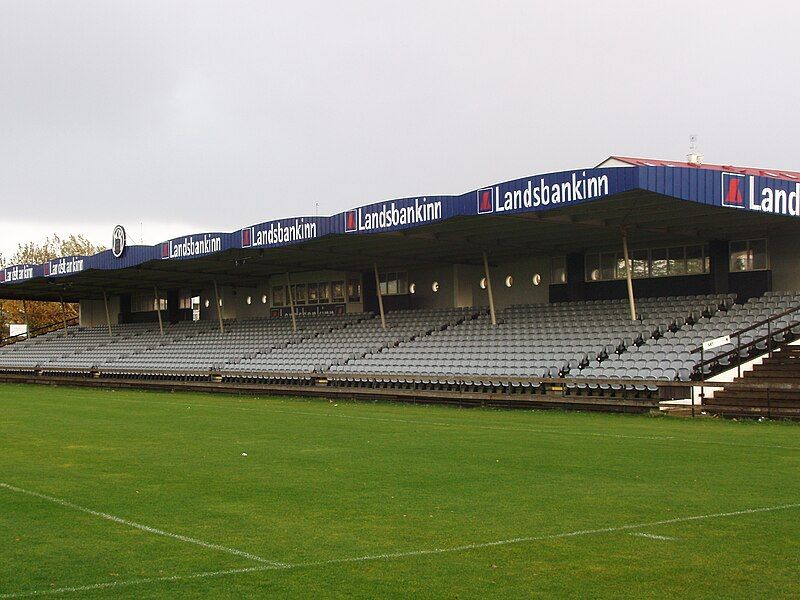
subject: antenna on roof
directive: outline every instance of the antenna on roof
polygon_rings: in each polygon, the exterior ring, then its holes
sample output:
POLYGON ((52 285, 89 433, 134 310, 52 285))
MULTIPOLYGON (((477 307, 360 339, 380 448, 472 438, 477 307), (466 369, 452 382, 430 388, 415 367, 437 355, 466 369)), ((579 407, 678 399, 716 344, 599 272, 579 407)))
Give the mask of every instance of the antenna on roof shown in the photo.
POLYGON ((687 155, 687 159, 688 163, 694 165, 698 166, 702 164, 703 159, 703 155, 697 151, 697 140, 698 136, 695 134, 691 134, 689 137, 689 154, 687 155))

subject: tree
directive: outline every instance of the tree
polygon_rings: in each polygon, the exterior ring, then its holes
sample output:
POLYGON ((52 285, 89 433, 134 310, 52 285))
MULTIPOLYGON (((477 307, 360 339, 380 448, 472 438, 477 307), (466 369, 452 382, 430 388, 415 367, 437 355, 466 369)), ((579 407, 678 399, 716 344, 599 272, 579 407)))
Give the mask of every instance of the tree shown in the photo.
MULTIPOLYGON (((64 239, 55 234, 46 238, 43 243, 31 242, 18 245, 18 249, 9 261, 4 261, 0 254, 0 265, 39 264, 64 256, 78 255, 87 256, 105 250, 105 247, 95 245, 87 238, 81 234, 72 234, 64 239)), ((8 335, 7 323, 17 323, 22 324, 26 322, 26 311, 30 330, 62 321, 61 303, 55 302, 39 302, 33 301, 24 303, 16 300, 5 300, 0 308, 0 336, 4 337, 8 335)), ((65 304, 67 320, 78 316, 78 304, 67 303, 65 304)))

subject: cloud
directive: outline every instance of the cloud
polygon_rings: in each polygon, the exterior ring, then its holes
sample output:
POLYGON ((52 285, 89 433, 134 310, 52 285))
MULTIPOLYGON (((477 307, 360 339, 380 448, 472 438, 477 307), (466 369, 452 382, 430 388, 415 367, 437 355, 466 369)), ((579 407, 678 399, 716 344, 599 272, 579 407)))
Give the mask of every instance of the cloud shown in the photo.
POLYGON ((75 228, 103 240, 117 221, 134 231, 142 221, 148 230, 173 232, 190 223, 198 230, 232 230, 247 224, 298 214, 330 214, 355 205, 401 196, 461 192, 493 182, 551 170, 595 164, 612 153, 681 159, 688 149, 688 135, 697 132, 706 161, 791 168, 800 122, 795 116, 800 83, 790 76, 796 55, 794 26, 800 11, 796 3, 775 3, 776 10, 757 10, 741 0, 725 3, 674 2, 667 11, 661 4, 623 1, 591 5, 581 2, 325 2, 90 1, 59 3, 32 0, 4 5, 0 36, 0 200, 4 210, 3 233, 36 237, 75 228))

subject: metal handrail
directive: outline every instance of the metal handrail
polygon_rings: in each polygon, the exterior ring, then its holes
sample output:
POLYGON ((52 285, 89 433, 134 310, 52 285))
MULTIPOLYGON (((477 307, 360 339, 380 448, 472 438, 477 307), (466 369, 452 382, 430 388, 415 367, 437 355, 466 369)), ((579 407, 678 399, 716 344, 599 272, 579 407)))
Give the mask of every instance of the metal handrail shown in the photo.
POLYGON ((700 353, 700 362, 697 366, 700 373, 700 392, 701 404, 705 396, 705 388, 709 385, 706 379, 705 366, 719 361, 720 357, 727 357, 735 354, 736 360, 737 378, 741 378, 742 348, 747 349, 757 346, 758 343, 766 340, 768 357, 772 357, 773 351, 773 336, 790 330, 797 325, 793 323, 777 330, 772 329, 771 324, 775 321, 786 316, 800 311, 800 305, 752 324, 747 327, 728 334, 729 339, 736 338, 736 347, 720 355, 716 355, 705 360, 705 349, 703 344, 692 350, 690 354, 700 353), (741 338, 742 334, 764 326, 767 325, 767 333, 754 339, 742 347, 741 338))
MULTIPOLYGON (((4 338, 0 338, 0 347, 12 344, 22 340, 35 337, 40 334, 53 332, 63 328, 64 324, 63 320, 40 326, 30 330, 29 332, 18 334, 4 338)), ((79 324, 79 317, 75 316, 67 319, 67 326, 73 326, 79 324)))
MULTIPOLYGON (((742 334, 765 325, 790 314, 800 311, 800 305, 797 306, 755 323, 745 328, 736 331, 729 334, 730 337, 739 336, 742 334)), ((694 354, 703 350, 703 344, 690 351, 690 354, 694 354)), ((778 333, 777 329, 774 333, 778 333)))

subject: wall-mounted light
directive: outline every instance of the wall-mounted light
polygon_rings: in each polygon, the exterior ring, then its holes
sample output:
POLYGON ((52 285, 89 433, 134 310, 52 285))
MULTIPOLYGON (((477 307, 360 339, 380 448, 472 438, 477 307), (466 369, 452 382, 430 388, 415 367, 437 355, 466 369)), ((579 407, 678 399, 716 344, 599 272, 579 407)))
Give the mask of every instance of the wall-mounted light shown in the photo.
POLYGON ((504 283, 505 281, 505 286, 509 288, 512 287, 513 283, 513 278, 511 275, 507 275, 505 278, 504 283))
POLYGON ((409 293, 411 294, 415 294, 416 292, 416 284, 412 282, 412 283, 409 284, 409 293))
POLYGON ((208 308, 210 306, 210 302, 209 299, 206 299, 204 303, 205 308, 208 308))
POLYGON ((261 302, 262 300, 262 304, 266 304, 267 302, 267 295, 262 295, 261 302))
POLYGON ((246 301, 247 305, 251 305, 252 301, 252 298, 249 294, 246 299, 246 301))
POLYGON ((541 276, 539 273, 535 273, 532 278, 532 282, 534 286, 539 286, 541 282, 541 276))
POLYGON ((482 277, 479 282, 479 285, 481 289, 486 289, 486 277, 482 277))
POLYGON ((434 281, 432 284, 431 288, 434 293, 438 292, 439 290, 439 283, 438 281, 434 281))

